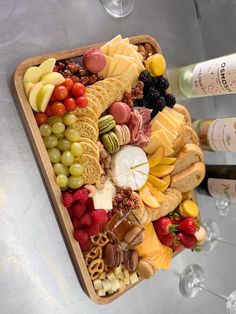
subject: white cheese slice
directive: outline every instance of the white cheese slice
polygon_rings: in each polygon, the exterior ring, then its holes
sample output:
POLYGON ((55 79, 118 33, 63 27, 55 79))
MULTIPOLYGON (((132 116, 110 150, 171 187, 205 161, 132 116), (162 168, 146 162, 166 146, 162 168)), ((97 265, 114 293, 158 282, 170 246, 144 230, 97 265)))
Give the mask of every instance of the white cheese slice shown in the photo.
POLYGON ((105 182, 104 187, 102 190, 97 190, 93 198, 94 206, 95 209, 104 209, 107 211, 111 210, 113 208, 112 204, 112 200, 115 194, 115 188, 111 181, 109 180, 105 182))
POLYGON ((122 40, 122 36, 120 34, 118 35, 111 40, 107 42, 107 43, 100 47, 100 50, 105 54, 107 54, 109 45, 112 43, 118 42, 122 40))

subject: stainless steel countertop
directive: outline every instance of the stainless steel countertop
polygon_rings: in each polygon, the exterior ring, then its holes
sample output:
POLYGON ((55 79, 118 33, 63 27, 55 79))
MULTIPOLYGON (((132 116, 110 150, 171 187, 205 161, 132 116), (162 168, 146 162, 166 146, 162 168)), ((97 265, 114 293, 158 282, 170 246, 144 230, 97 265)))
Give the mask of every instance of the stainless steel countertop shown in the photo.
MULTIPOLYGON (((178 279, 174 272, 180 272, 190 263, 198 263, 204 267, 208 286, 226 294, 235 288, 235 279, 234 264, 235 252, 225 245, 219 245, 211 254, 185 252, 173 260, 171 272, 161 272, 151 279, 140 284, 110 305, 100 306, 93 304, 83 292, 75 273, 65 245, 37 165, 13 100, 12 75, 17 65, 24 59, 47 52, 69 49, 91 43, 108 40, 120 32, 124 36, 140 34, 150 34, 160 42, 167 61, 169 71, 186 64, 194 63, 205 58, 201 33, 193 1, 187 0, 153 0, 145 1, 137 0, 132 14, 124 19, 114 19, 106 13, 98 0, 37 0, 31 1, 1 0, 0 19, 0 103, 1 112, 0 119, 1 130, 0 137, 0 161, 1 165, 0 186, 0 302, 1 314, 44 314, 57 313, 62 314, 85 313, 157 313, 164 314, 175 313, 182 314, 193 313, 224 313, 224 305, 222 301, 203 293, 193 300, 183 299, 178 290, 178 279)), ((198 196, 203 218, 212 217, 219 223, 223 236, 230 238, 236 237, 235 221, 236 215, 233 211, 228 218, 222 218, 217 215, 214 206, 214 200, 198 196)), ((193 118, 202 118, 206 116, 214 116, 215 103, 213 98, 182 101, 189 107, 193 118)), ((225 162, 225 154, 207 154, 206 158, 212 162, 225 162)))

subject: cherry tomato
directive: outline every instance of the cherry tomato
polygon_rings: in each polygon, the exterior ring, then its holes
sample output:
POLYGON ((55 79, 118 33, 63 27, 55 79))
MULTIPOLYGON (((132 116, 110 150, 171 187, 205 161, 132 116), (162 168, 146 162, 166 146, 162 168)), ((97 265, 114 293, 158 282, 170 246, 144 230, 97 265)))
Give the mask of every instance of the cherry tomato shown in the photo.
POLYGON ((39 112, 35 114, 35 118, 37 123, 39 126, 43 124, 46 124, 48 119, 47 115, 43 112, 39 112))
POLYGON ((76 109, 77 105, 75 100, 73 100, 75 99, 71 97, 67 97, 64 101, 64 104, 66 111, 74 111, 76 109))
POLYGON ((48 104, 47 108, 46 106, 45 114, 49 117, 53 115, 53 113, 51 109, 51 104, 48 104))
POLYGON ((64 82, 61 84, 64 85, 68 90, 72 90, 71 89, 73 85, 74 84, 72 79, 70 78, 66 78, 64 82))
POLYGON ((82 83, 76 82, 72 87, 72 94, 76 97, 83 96, 85 92, 85 87, 82 83))
POLYGON ((88 101, 86 97, 84 96, 80 96, 82 97, 77 97, 75 100, 76 103, 78 107, 83 108, 84 108, 88 105, 88 101))
POLYGON ((65 112, 66 111, 65 108, 64 104, 60 102, 54 102, 51 107, 51 110, 54 115, 58 116, 62 116, 65 112))
POLYGON ((63 100, 67 98, 68 96, 68 90, 65 86, 61 85, 57 85, 59 86, 55 86, 53 93, 53 96, 58 100, 63 100))

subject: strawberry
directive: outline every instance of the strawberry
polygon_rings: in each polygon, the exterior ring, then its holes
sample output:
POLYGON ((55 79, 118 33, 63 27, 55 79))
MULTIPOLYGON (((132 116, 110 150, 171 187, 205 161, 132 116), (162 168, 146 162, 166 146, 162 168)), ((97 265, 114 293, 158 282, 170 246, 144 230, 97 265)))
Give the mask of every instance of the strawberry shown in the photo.
POLYGON ((176 226, 172 224, 171 219, 167 217, 163 217, 154 222, 154 226, 155 230, 158 235, 168 235, 169 233, 173 233, 178 230, 177 229, 176 226))
POLYGON ((166 235, 158 234, 158 237, 160 241, 163 245, 165 245, 169 247, 172 247, 174 245, 176 238, 177 237, 173 234, 170 233, 166 235))
POLYGON ((182 233, 179 233, 177 236, 177 237, 182 245, 186 248, 192 249, 194 250, 197 245, 197 240, 195 236, 194 235, 190 235, 182 233))
POLYGON ((194 218, 190 217, 188 217, 184 219, 178 224, 178 230, 183 233, 190 235, 193 235, 197 230, 197 226, 195 221, 194 218))
POLYGON ((172 223, 172 224, 177 225, 181 222, 181 218, 179 214, 177 212, 173 212, 168 215, 168 216, 170 219, 172 223))

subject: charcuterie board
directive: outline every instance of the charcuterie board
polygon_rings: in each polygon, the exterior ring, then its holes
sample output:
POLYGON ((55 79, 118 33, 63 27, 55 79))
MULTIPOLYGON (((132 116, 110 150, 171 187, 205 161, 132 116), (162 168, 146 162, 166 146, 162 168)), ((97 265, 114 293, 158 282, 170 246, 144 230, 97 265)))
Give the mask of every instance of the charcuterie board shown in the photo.
MULTIPOLYGON (((160 242, 156 235, 151 221, 155 221, 179 208, 177 216, 197 218, 199 214, 193 201, 190 210, 188 202, 193 199, 192 189, 184 186, 183 176, 197 175, 204 176, 204 165, 202 152, 194 147, 199 143, 190 125, 191 119, 184 107, 179 105, 173 110, 173 96, 167 91, 168 87, 164 76, 165 68, 160 46, 154 38, 143 35, 117 41, 122 43, 99 43, 80 48, 33 57, 22 62, 16 69, 14 81, 18 99, 17 105, 56 214, 63 235, 77 274, 84 290, 95 303, 104 304, 111 302, 148 276, 145 271, 152 271, 147 262, 151 261, 162 268, 169 267, 169 259, 184 248, 180 245, 174 250, 160 242), (131 96, 137 105, 145 83, 137 83, 137 78, 147 67, 153 76, 161 79, 162 94, 149 88, 148 95, 160 103, 157 112, 148 121, 146 127, 134 135, 137 121, 144 120, 151 111, 142 104, 141 109, 134 110, 130 102, 131 96), (105 183, 97 180, 96 175, 100 179, 107 170, 101 157, 103 153, 111 159, 109 165, 111 172, 106 188, 111 190, 115 187, 112 206, 121 209, 121 205, 128 208, 117 217, 119 211, 110 215, 111 206, 104 200, 104 208, 106 202, 106 211, 100 207, 101 201, 98 190, 104 190, 105 183), (47 122, 42 122, 36 117, 43 118, 40 112, 48 112, 49 104, 53 113, 48 114, 48 122, 53 115, 62 117, 66 115, 65 109, 75 106, 75 100, 78 107, 72 111, 76 117, 76 130, 71 130, 70 123, 56 119, 52 127, 53 132, 46 136, 49 127, 40 127, 47 122), (62 143, 61 136, 66 135, 66 140, 70 139, 70 145, 79 142, 83 147, 83 153, 70 154, 62 148, 46 141, 50 134, 56 135, 56 142, 62 143), (71 100, 66 102, 62 95, 65 90, 63 76, 74 80, 74 86, 78 80, 80 87, 84 84, 86 92, 68 88, 71 100), (47 73, 41 78, 36 78, 39 71, 44 71, 45 61, 53 59, 57 62, 52 73, 47 73), (93 59, 101 58, 101 54, 97 55, 99 47, 102 52, 104 63, 103 69, 99 69, 99 75, 93 75, 92 67, 99 65, 93 59), (83 184, 88 192, 85 197, 87 202, 93 201, 92 209, 84 213, 85 207, 80 197, 83 184), (127 229, 124 238, 115 232, 118 225, 126 221, 133 226, 127 229), (82 74, 77 79, 73 73, 83 72, 76 62, 81 62, 83 56, 83 61, 91 70, 87 76, 82 74), (147 253, 148 240, 156 242, 156 250, 160 249, 164 257, 160 258, 156 252, 147 253), (106 222, 106 226, 95 234, 91 219, 106 222), (55 164, 64 159, 63 167, 70 170, 70 176, 57 172, 55 164), (187 157, 188 168, 184 175, 176 170, 186 163, 186 155, 195 157, 192 164, 187 157), (129 122, 118 120, 125 118, 118 113, 124 106, 128 108, 129 122), (122 194, 130 193, 132 203, 127 204, 119 200, 122 194), (155 55, 162 66, 162 70, 155 68, 154 57, 149 63, 147 59, 155 55), (142 202, 143 213, 135 211, 133 203, 142 202), (124 170, 123 159, 130 160, 129 170, 124 170), (92 238, 82 243, 81 236, 92 238), (119 256, 111 261, 111 257, 115 256, 118 247, 119 256), (66 206, 72 196, 74 204, 66 206), (57 105, 61 96, 64 106, 57 105), (134 238, 128 231, 137 231, 134 238), (56 154, 51 154, 60 151, 58 161, 56 154), (46 94, 52 97, 46 102, 46 94), (62 128, 60 134, 55 127, 62 128), (132 93, 127 91, 133 85, 132 93), (99 240, 103 244, 96 247, 99 240), (68 63, 68 59, 77 60, 68 63), (38 93, 37 102, 34 93, 38 93), (181 203, 183 198, 188 203, 181 203), (50 105, 53 95, 54 103, 50 105), (102 274, 98 275, 102 266, 102 274), (174 144, 167 145, 172 140, 174 144), (79 161, 75 164, 76 156, 79 161), (81 171, 79 163, 83 166, 81 171), (132 263, 137 263, 135 268, 132 263)), ((155 272, 160 267, 151 265, 155 272)), ((74 145, 74 150, 78 149, 78 145, 74 145)), ((171 219, 179 220, 174 215, 171 219)), ((148 79, 143 75, 143 81, 148 79)))

